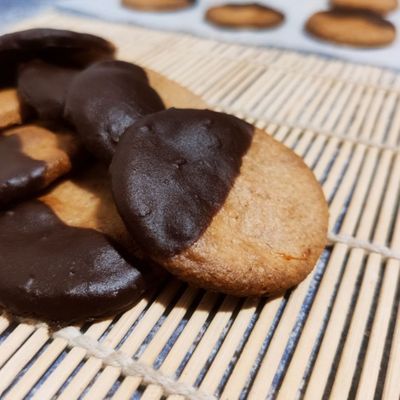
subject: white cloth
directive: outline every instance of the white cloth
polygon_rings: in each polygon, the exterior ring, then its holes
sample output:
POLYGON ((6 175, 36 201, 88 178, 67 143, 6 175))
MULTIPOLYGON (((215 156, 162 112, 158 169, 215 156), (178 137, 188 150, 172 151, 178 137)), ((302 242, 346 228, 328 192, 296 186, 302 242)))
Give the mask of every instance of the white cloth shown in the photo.
MULTIPOLYGON (((284 12, 286 16, 284 24, 277 28, 271 30, 257 31, 232 31, 216 28, 204 21, 205 10, 212 5, 222 3, 224 1, 198 0, 196 6, 184 10, 172 12, 152 12, 134 11, 124 7, 120 4, 120 0, 62 0, 56 5, 61 9, 75 12, 108 20, 135 24, 154 29, 184 32, 204 37, 230 42, 291 49, 301 51, 312 52, 372 65, 394 68, 400 70, 400 10, 389 15, 388 19, 396 25, 399 31, 396 42, 388 47, 377 49, 356 49, 338 46, 322 42, 309 37, 304 31, 304 24, 308 17, 315 12, 328 8, 328 0, 258 0, 258 2, 267 4, 284 12)), ((247 0, 227 0, 225 2, 244 2, 247 0)))

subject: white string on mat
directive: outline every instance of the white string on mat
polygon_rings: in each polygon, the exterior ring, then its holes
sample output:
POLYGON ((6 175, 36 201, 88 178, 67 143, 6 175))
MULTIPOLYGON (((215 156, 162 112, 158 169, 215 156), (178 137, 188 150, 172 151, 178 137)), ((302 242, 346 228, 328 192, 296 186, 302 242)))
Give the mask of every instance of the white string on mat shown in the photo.
POLYGON ((74 327, 67 327, 53 333, 53 337, 61 338, 67 341, 69 347, 77 346, 86 350, 89 356, 92 356, 102 361, 104 365, 116 367, 121 369, 123 375, 128 376, 140 376, 145 384, 155 384, 162 388, 165 394, 170 395, 180 395, 190 400, 215 400, 216 398, 212 395, 208 394, 189 385, 178 381, 173 377, 166 375, 150 366, 138 361, 134 360, 126 354, 103 345, 96 340, 82 334, 78 328, 74 327))
POLYGON ((370 252, 380 254, 385 259, 392 258, 400 261, 400 253, 393 250, 386 246, 372 243, 368 241, 354 238, 354 237, 347 235, 343 235, 331 233, 328 236, 329 244, 332 245, 338 243, 346 244, 351 247, 363 249, 370 252))

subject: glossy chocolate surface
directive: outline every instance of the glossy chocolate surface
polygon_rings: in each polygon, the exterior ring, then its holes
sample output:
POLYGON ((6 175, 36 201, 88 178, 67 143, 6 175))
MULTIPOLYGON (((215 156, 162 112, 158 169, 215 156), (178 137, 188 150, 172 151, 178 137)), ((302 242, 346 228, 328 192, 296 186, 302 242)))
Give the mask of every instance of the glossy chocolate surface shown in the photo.
POLYGON ((127 130, 121 139, 111 165, 112 186, 114 198, 121 216, 134 239, 149 257, 168 256, 173 255, 188 247, 198 239, 210 223, 213 217, 223 204, 240 170, 242 159, 250 145, 254 128, 236 117, 207 110, 170 109, 143 118, 127 130))
POLYGON ((73 80, 68 93, 65 112, 66 119, 73 124, 80 135, 88 150, 103 161, 110 162, 119 139, 126 129, 141 117, 164 109, 164 105, 156 92, 149 86, 144 70, 136 65, 120 61, 107 61, 94 64, 82 72, 73 80))
POLYGON ((121 311, 132 305, 145 289, 145 283, 142 275, 134 265, 123 258, 109 238, 93 229, 76 228, 65 225, 46 204, 36 200, 23 203, 10 210, 0 213, 0 304, 16 315, 33 317, 63 325, 78 321, 111 315, 121 311))
POLYGON ((25 64, 20 68, 17 85, 20 98, 24 105, 33 108, 39 118, 45 120, 54 120, 63 118, 66 95, 70 84, 79 71, 73 68, 68 68, 46 63, 39 60, 35 60, 25 64))
POLYGON ((0 209, 5 207, 12 203, 30 196, 42 188, 44 184, 44 177, 46 170, 46 164, 42 161, 32 159, 23 153, 21 141, 17 135, 4 136, 0 134, 0 209))

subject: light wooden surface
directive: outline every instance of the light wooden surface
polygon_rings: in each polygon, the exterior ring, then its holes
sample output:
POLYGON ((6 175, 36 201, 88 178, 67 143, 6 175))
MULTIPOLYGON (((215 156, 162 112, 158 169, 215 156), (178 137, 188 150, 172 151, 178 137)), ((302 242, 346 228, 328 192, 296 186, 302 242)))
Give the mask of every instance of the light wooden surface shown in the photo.
MULTIPOLYGON (((237 299, 190 288, 177 281, 170 282, 157 292, 142 299, 134 308, 115 319, 86 326, 81 333, 111 348, 117 348, 124 353, 205 392, 226 400, 275 398, 282 399, 356 398, 361 400, 377 398, 398 399, 400 395, 400 378, 399 261, 340 243, 327 248, 310 277, 283 297, 272 299, 237 299)), ((147 66, 177 81, 203 97, 213 108, 233 113, 265 129, 304 158, 320 181, 330 205, 330 231, 386 246, 397 251, 400 247, 400 152, 400 76, 390 71, 274 49, 245 48, 176 34, 154 32, 137 28, 57 14, 46 14, 14 28, 41 26, 73 29, 103 35, 117 44, 120 58, 147 66)), ((14 400, 26 397, 41 400, 55 397, 62 399, 127 399, 131 398, 160 399, 164 394, 158 385, 144 385, 140 377, 121 375, 121 369, 105 364, 97 357, 88 357, 87 348, 67 347, 68 342, 61 337, 54 338, 44 327, 21 323, 0 316, 0 398, 14 400)))

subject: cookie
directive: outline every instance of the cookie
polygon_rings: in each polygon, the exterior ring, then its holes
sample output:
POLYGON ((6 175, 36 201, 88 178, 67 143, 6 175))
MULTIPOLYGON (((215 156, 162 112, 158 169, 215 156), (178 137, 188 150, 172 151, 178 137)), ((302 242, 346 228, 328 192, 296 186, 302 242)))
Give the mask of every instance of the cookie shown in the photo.
POLYGON ((112 203, 102 197, 107 191, 107 182, 102 170, 94 169, 78 179, 63 182, 39 199, 23 203, 8 211, 0 213, 0 251, 1 257, 0 280, 0 304, 13 314, 41 319, 59 325, 63 325, 113 315, 126 309, 136 302, 138 298, 146 289, 151 267, 143 272, 144 264, 120 251, 121 243, 115 240, 119 235, 118 230, 124 229, 112 203))
POLYGON ((6 128, 10 126, 22 123, 23 115, 18 95, 15 89, 8 88, 6 89, 0 89, 0 129, 6 128))
POLYGON ((241 28, 262 29, 276 27, 280 25, 284 20, 284 14, 277 10, 257 3, 249 3, 237 4, 235 3, 229 4, 213 7, 207 10, 205 16, 206 20, 216 26, 230 28, 241 28))
POLYGON ((127 7, 139 10, 146 11, 173 11, 183 9, 193 5, 196 2, 193 0, 122 0, 122 4, 127 7))
POLYGON ((94 64, 78 74, 69 86, 65 107, 65 117, 75 127, 87 149, 97 157, 108 162, 112 157, 120 137, 131 124, 144 115, 165 109, 164 105, 158 94, 148 83, 145 71, 136 65, 120 61, 106 61, 94 64))
POLYGON ((339 44, 363 48, 387 46, 395 40, 396 34, 396 30, 393 24, 377 15, 368 11, 352 10, 336 9, 329 11, 324 11, 316 13, 310 17, 306 24, 306 29, 309 33, 318 38, 327 41, 339 44))
POLYGON ((179 110, 167 110, 144 118, 129 129, 121 139, 110 168, 114 198, 125 224, 146 255, 180 278, 197 286, 230 294, 244 296, 265 295, 281 291, 297 284, 310 272, 325 246, 327 233, 328 209, 320 186, 312 173, 298 156, 263 132, 252 127, 234 117, 209 111, 179 110), (251 144, 246 141, 252 135, 251 144), (240 146, 235 151, 231 146, 240 146))
POLYGON ((398 4, 397 0, 331 0, 332 7, 340 8, 361 9, 371 11, 383 15, 385 15, 390 12, 395 10, 397 8, 398 4))
POLYGON ((87 149, 100 159, 110 163, 119 139, 126 129, 142 116, 162 110, 166 107, 185 105, 201 107, 205 104, 190 92, 174 82, 153 71, 122 61, 106 61, 94 64, 76 76, 69 88, 64 115, 69 122, 74 125, 87 149))
POLYGON ((60 182, 51 188, 50 192, 40 198, 61 220, 69 226, 92 229, 101 232, 109 237, 128 253, 132 256, 143 256, 127 230, 117 211, 111 190, 107 167, 100 164, 96 164, 84 168, 69 179, 60 182))
POLYGON ((75 137, 68 133, 60 131, 56 132, 39 125, 31 124, 7 130, 0 135, 0 209, 13 203, 33 196, 61 176, 69 172, 72 167, 72 163, 80 153, 80 148, 75 137))
POLYGON ((38 28, 7 34, 0 36, 0 85, 8 85, 15 81, 18 65, 24 62, 37 58, 49 62, 66 66, 83 67, 95 61, 100 60, 113 58, 115 50, 114 46, 109 42, 99 37, 93 35, 69 31, 65 30, 38 28))
POLYGON ((23 65, 20 69, 18 75, 17 83, 19 99, 25 107, 33 109, 38 117, 43 120, 58 120, 63 118, 66 96, 69 87, 73 79, 78 74, 79 70, 72 68, 62 67, 46 63, 39 60, 34 60, 23 65))

